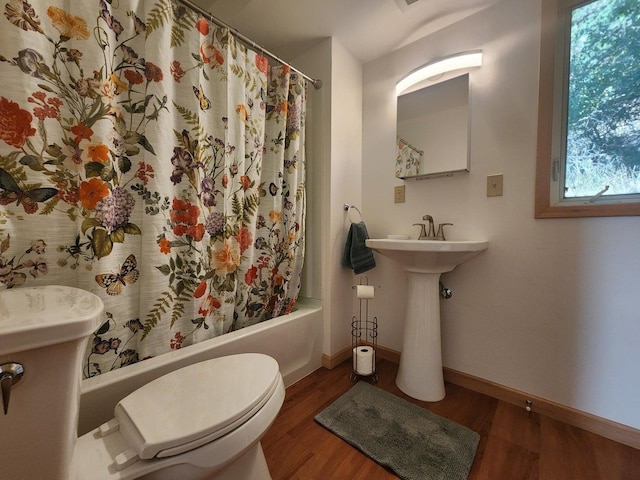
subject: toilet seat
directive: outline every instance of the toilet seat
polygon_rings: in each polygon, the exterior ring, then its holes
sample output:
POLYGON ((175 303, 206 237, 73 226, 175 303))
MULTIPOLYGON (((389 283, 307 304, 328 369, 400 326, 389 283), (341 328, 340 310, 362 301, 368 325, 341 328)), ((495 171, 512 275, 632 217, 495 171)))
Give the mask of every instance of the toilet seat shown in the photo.
MULTIPOLYGON (((211 473, 230 464, 246 453, 260 447, 259 441, 277 415, 284 400, 285 390, 277 362, 269 356, 252 353, 215 358, 177 370, 151 382, 155 387, 143 387, 121 401, 122 409, 117 408, 120 419, 116 418, 78 438, 74 454, 73 480, 91 478, 95 480, 171 479, 182 478, 183 472, 171 470, 181 466, 198 469, 201 473, 195 478, 219 478, 211 473), (181 418, 192 422, 190 431, 184 428, 181 418), (139 455, 152 455, 157 452, 155 457, 144 459, 139 455), (216 410, 218 421, 209 421, 217 417, 210 410, 216 410), (207 422, 202 422, 204 412, 207 417, 207 422), (198 394, 198 404, 192 400, 198 394), (168 409, 165 413, 161 411, 163 405, 168 409), (235 398, 225 396, 237 394, 235 398)), ((253 465, 247 459, 243 465, 253 465)))
POLYGON ((277 362, 270 357, 259 354, 242 354, 213 359, 188 366, 156 379, 132 393, 119 402, 115 410, 115 417, 121 434, 129 448, 128 456, 134 454, 141 459, 163 458, 183 453, 213 441, 244 423, 258 411, 273 394, 278 385, 280 374, 277 362))

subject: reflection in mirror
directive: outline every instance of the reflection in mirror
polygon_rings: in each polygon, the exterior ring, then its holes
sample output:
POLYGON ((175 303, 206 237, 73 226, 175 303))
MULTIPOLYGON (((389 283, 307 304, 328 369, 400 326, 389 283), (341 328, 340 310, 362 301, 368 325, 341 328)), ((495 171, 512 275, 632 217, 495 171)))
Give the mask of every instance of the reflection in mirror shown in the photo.
POLYGON ((441 176, 449 176, 455 173, 469 171, 469 74, 459 76, 397 97, 397 140, 396 176, 400 178, 431 178, 441 176))

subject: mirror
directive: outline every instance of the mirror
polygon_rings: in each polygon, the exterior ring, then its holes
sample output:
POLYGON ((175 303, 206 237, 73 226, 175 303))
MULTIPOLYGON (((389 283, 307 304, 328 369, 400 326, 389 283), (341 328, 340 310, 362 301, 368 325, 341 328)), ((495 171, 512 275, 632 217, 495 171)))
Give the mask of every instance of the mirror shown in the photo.
POLYGON ((397 138, 396 177, 404 179, 413 178, 431 178, 443 176, 450 176, 457 172, 469 172, 469 75, 465 74, 460 76, 401 95, 397 98, 397 138))

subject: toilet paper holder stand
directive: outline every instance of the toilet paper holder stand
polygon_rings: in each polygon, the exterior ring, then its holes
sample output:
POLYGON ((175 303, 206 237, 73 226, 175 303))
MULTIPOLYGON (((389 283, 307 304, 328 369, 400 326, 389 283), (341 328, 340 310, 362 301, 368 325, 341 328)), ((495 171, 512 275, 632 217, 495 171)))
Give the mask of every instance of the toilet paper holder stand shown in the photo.
POLYGON ((354 315, 351 320, 352 352, 352 371, 350 375, 350 380, 354 382, 361 377, 369 378, 372 383, 377 383, 378 377, 376 370, 376 358, 378 321, 376 316, 369 318, 369 301, 374 297, 375 287, 369 286, 368 277, 364 274, 360 279, 360 283, 352 287, 356 292, 356 296, 359 301, 359 316, 354 315))

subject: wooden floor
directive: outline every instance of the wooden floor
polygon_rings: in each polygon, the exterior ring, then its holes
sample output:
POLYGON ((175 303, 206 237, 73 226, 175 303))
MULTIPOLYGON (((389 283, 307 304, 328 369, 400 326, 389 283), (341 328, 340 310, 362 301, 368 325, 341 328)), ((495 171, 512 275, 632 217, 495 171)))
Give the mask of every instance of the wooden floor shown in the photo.
MULTIPOLYGON (((378 386, 444 417, 449 418, 479 433, 482 437, 468 480, 640 480, 640 451, 543 416, 452 384, 446 384, 447 396, 442 402, 428 403, 412 399, 399 391, 394 382, 398 365, 379 359, 377 367, 379 378, 378 386)), ((382 480, 399 478, 354 448, 316 423, 312 418, 353 385, 349 380, 351 365, 350 360, 332 370, 321 369, 287 389, 285 401, 278 418, 263 439, 262 443, 273 480, 382 480)))

